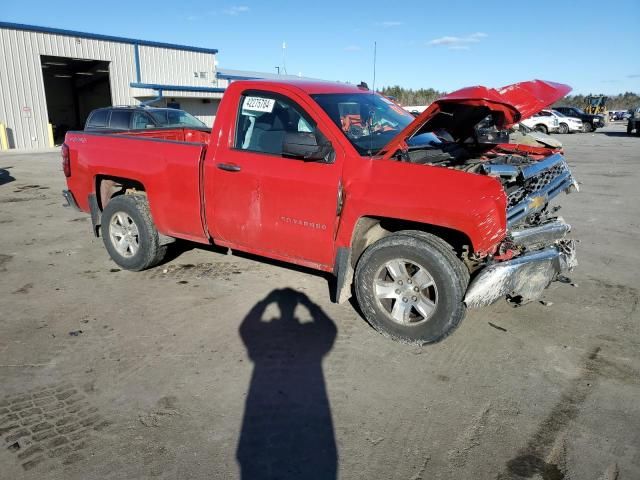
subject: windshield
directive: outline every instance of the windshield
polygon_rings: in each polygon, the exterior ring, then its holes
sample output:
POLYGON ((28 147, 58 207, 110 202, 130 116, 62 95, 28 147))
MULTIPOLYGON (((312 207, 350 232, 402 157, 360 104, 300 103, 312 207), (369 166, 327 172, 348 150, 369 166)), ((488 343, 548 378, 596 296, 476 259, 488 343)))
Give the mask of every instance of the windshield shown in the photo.
POLYGON ((557 116, 561 117, 565 117, 567 116, 562 113, 558 111, 554 110, 551 111, 557 116))
POLYGON ((312 95, 313 98, 341 130, 360 155, 373 155, 387 144, 394 137, 416 118, 388 99, 377 94, 364 93, 334 94, 320 94, 312 95))
POLYGON ((150 110, 149 112, 158 123, 163 126, 179 126, 206 127, 205 124, 190 114, 184 111, 175 109, 159 109, 157 110, 150 110))
POLYGON ((577 107, 573 107, 573 111, 578 113, 579 114, 585 114, 585 112, 581 109, 577 107))

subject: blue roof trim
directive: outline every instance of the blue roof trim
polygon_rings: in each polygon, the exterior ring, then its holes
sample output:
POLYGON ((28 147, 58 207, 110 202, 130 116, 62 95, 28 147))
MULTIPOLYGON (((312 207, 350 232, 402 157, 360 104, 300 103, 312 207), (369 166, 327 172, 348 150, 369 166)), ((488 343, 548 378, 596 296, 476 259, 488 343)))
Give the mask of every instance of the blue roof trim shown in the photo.
POLYGON ((144 40, 83 32, 46 27, 6 22, 0 22, 0 28, 11 29, 60 35, 107 41, 162 48, 202 53, 217 54, 218 50, 214 49, 181 45, 161 42, 148 41, 144 40))
POLYGON ((226 88, 216 87, 209 87, 187 86, 170 85, 141 83, 135 82, 131 82, 130 86, 134 88, 140 88, 157 90, 162 91, 178 91, 193 92, 216 93, 221 93, 225 92, 226 88))
POLYGON ((220 79, 233 80, 255 80, 264 79, 264 77, 254 76, 245 76, 241 75, 227 74, 219 72, 216 72, 216 77, 220 79))

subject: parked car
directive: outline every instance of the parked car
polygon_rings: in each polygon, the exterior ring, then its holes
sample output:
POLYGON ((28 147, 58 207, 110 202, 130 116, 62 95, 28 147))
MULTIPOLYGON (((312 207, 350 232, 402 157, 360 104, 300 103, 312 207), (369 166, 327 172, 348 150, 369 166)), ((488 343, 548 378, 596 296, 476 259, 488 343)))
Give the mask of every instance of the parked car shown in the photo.
POLYGON ((569 133, 582 132, 584 127, 583 126, 583 122, 579 118, 571 117, 565 115, 555 110, 544 110, 549 112, 557 118, 559 123, 559 128, 558 133, 565 134, 569 133))
POLYGON ((521 121, 522 124, 534 130, 545 134, 558 132, 560 128, 558 118, 550 112, 545 110, 542 110, 521 121))
POLYGON ((625 110, 617 110, 613 111, 608 111, 609 117, 609 121, 623 121, 627 119, 626 117, 627 111, 625 110))
MULTIPOLYGON (((139 271, 159 264, 174 239, 219 245, 335 274, 334 300, 347 301, 353 286, 359 306, 368 322, 386 336, 406 343, 423 344, 442 340, 460 324, 467 308, 491 304, 501 298, 524 303, 538 298, 551 281, 576 264, 574 242, 565 237, 571 228, 547 206, 558 194, 578 187, 563 156, 551 149, 507 144, 478 144, 472 140, 475 125, 491 112, 502 130, 568 94, 569 86, 536 80, 498 89, 469 87, 440 98, 417 118, 376 93, 348 84, 300 81, 240 81, 231 83, 222 99, 211 134, 202 132, 202 142, 161 141, 163 130, 98 133, 94 131, 68 132, 61 151, 67 189, 64 193, 68 203, 91 215, 93 235, 101 236, 111 258, 124 269, 139 271)), ((190 128, 175 128, 175 137, 188 135, 190 128)))
POLYGON ((85 125, 85 131, 120 130, 118 131, 162 128, 185 127, 209 129, 205 124, 187 112, 178 109, 135 106, 115 106, 93 110, 90 114, 85 125))
POLYGON ((635 129, 636 135, 640 135, 640 107, 630 110, 629 115, 627 126, 627 134, 631 134, 635 129))
POLYGON ((601 128, 605 126, 605 121, 603 115, 595 115, 586 113, 578 107, 569 107, 564 106, 560 107, 554 107, 555 110, 567 116, 578 118, 583 121, 583 132, 589 132, 594 131, 598 128, 601 128))

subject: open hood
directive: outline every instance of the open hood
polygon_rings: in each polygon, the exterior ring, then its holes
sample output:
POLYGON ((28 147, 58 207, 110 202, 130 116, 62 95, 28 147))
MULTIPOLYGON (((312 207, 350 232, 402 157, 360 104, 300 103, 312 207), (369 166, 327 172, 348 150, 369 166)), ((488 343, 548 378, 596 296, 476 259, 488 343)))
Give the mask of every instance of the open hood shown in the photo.
POLYGON ((565 96, 571 91, 571 87, 562 84, 540 80, 532 80, 494 89, 481 86, 469 87, 455 91, 435 101, 409 125, 389 142, 378 154, 388 158, 406 145, 407 139, 425 132, 443 129, 452 135, 455 140, 463 140, 471 135, 475 126, 488 115, 492 116, 497 128, 505 129, 534 114, 565 96))

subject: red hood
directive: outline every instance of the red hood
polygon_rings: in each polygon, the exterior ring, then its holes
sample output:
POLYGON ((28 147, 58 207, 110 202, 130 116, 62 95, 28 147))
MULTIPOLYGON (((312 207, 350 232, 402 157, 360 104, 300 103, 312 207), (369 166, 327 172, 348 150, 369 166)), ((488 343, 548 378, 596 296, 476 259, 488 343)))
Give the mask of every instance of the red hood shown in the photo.
POLYGON ((497 89, 480 86, 464 88, 451 93, 435 101, 409 125, 389 142, 379 153, 387 158, 404 145, 407 139, 418 134, 439 129, 446 129, 457 141, 466 138, 472 134, 474 126, 488 115, 492 115, 498 129, 505 129, 534 114, 565 96, 571 91, 571 87, 563 84, 538 80, 517 83, 497 89))

